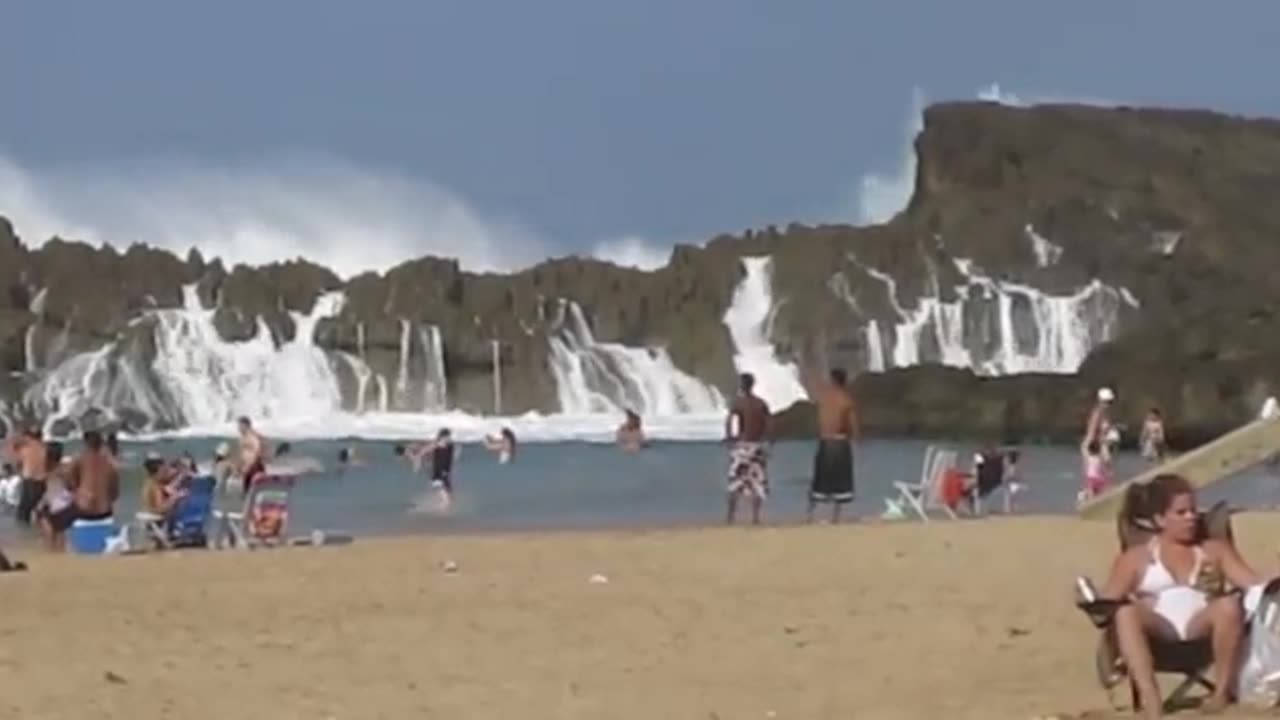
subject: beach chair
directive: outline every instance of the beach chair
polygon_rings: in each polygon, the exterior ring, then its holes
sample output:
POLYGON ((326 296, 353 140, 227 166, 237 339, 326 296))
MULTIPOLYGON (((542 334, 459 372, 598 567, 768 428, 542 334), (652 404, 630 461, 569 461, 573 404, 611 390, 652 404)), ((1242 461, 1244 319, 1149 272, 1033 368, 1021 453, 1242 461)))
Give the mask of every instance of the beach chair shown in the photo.
MULTIPOLYGON (((1212 650, 1209 638, 1192 641, 1171 641, 1160 638, 1150 638, 1152 656, 1157 674, 1171 674, 1180 677, 1179 684, 1164 699, 1165 708, 1174 708, 1184 704, 1191 692, 1200 687, 1210 693, 1215 687, 1207 675, 1212 663, 1212 650)), ((1114 706, 1114 689, 1127 679, 1134 712, 1142 710, 1136 684, 1129 677, 1118 648, 1113 620, 1115 613, 1125 602, 1105 599, 1081 598, 1076 604, 1101 631, 1096 648, 1094 662, 1098 680, 1114 706)), ((1136 496, 1131 488, 1117 517, 1117 536, 1122 551, 1149 541, 1154 532, 1149 511, 1135 505, 1136 496)), ((1224 501, 1199 514, 1199 532, 1202 538, 1234 542, 1230 519, 1231 511, 1224 501)), ((1239 593, 1240 589, 1224 587, 1222 591, 1239 593)), ((1077 583, 1093 587, 1083 577, 1077 583)))
POLYGON ((175 504, 172 511, 167 517, 139 511, 135 517, 144 532, 157 548, 169 549, 191 547, 206 547, 208 543, 208 525, 212 516, 216 481, 211 475, 190 476, 179 481, 179 488, 186 493, 175 504))
POLYGON ((955 451, 930 445, 925 449, 920 478, 916 483, 895 482, 894 487, 897 491, 897 498, 891 501, 890 505, 911 510, 924 522, 930 522, 929 511, 936 509, 943 511, 948 517, 955 519, 958 515, 942 500, 941 493, 942 480, 946 470, 954 466, 957 455, 955 451))
POLYGON ((259 475, 253 481, 242 510, 238 512, 213 511, 219 526, 219 547, 228 544, 234 547, 245 549, 263 546, 273 546, 285 543, 288 523, 291 497, 296 478, 288 475, 259 475))

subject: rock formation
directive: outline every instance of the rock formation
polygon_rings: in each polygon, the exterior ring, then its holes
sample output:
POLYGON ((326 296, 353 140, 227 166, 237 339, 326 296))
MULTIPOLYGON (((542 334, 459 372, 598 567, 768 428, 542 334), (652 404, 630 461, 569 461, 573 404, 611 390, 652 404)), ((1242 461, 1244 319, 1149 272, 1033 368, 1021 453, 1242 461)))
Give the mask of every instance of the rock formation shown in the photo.
MULTIPOLYGON (((916 188, 905 211, 884 225, 769 228, 676 248, 668 266, 649 273, 582 258, 555 259, 508 275, 467 273, 454 261, 427 257, 347 280, 304 260, 261 267, 231 267, 193 251, 185 258, 137 244, 123 251, 55 239, 34 250, 0 217, 0 392, 9 416, 111 413, 136 426, 161 428, 220 418, 236 408, 235 394, 298 394, 296 412, 456 409, 477 413, 558 412, 566 395, 556 382, 555 343, 583 335, 573 322, 575 302, 595 341, 641 348, 728 397, 733 386, 735 344, 723 319, 744 276, 742 257, 770 256, 774 305, 768 332, 779 356, 812 377, 835 363, 859 372, 869 428, 896 433, 1056 436, 1077 425, 1093 386, 1114 385, 1134 425, 1147 405, 1161 405, 1186 437, 1204 437, 1241 422, 1262 402, 1280 366, 1280 306, 1269 274, 1280 265, 1280 211, 1267 202, 1280 187, 1280 123, 1196 111, 1058 106, 1019 108, 970 101, 930 106, 917 140, 916 188), (258 350, 232 358, 198 351, 201 342, 235 342, 258 350), (192 396, 173 389, 197 374, 208 387, 192 396), (290 352, 297 363, 273 365, 268 354, 290 352), (315 370, 305 388, 297 367, 315 370), (278 375, 262 385, 253 373, 278 375), (313 387, 323 374, 334 387, 313 387)), ((582 407, 620 407, 652 401, 652 393, 625 387, 627 371, 605 352, 579 367, 592 391, 582 407)), ((667 394, 663 407, 704 410, 707 402, 686 402, 687 384, 667 394)))

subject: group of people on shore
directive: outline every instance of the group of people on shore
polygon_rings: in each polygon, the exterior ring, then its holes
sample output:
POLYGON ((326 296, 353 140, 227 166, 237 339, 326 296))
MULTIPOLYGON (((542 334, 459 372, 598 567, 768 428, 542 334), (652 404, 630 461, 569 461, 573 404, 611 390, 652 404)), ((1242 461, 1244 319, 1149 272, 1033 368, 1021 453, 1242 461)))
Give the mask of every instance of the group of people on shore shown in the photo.
MULTIPOLYGON (((827 381, 815 394, 817 440, 809 489, 806 515, 808 522, 813 522, 819 505, 830 505, 832 523, 839 523, 843 506, 854 500, 854 444, 858 438, 858 421, 854 399, 847 385, 847 374, 842 368, 830 370, 827 381)), ((774 439, 772 413, 766 401, 755 394, 755 376, 749 372, 739 375, 738 394, 726 417, 724 437, 728 452, 726 524, 736 523, 738 505, 743 498, 750 500, 752 524, 761 523, 764 503, 770 493, 768 465, 774 439)))
MULTIPOLYGON (((3 441, 4 468, 0 499, 13 507, 14 518, 20 526, 38 529, 50 550, 65 550, 67 533, 78 520, 90 522, 112 519, 120 497, 122 472, 127 468, 116 435, 93 429, 83 431, 81 447, 74 455, 68 455, 62 442, 45 439, 39 425, 35 423, 3 441)), ((169 515, 183 495, 180 479, 198 472, 213 474, 224 497, 233 485, 239 485, 246 495, 254 479, 265 472, 268 454, 265 442, 246 417, 237 421, 238 441, 234 454, 229 443, 220 443, 208 468, 201 470, 190 453, 170 460, 150 452, 141 463, 143 474, 139 511, 163 518, 169 515)))

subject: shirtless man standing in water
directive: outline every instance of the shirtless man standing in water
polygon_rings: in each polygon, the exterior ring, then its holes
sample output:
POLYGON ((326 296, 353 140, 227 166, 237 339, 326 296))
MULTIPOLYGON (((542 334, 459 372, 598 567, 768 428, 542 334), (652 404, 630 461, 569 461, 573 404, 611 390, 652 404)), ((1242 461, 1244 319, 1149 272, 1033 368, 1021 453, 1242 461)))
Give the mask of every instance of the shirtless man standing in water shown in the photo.
POLYGON ((761 520, 762 505, 768 493, 767 465, 769 452, 766 442, 770 435, 772 421, 769 407, 765 401, 753 393, 755 378, 750 372, 740 375, 740 388, 739 395, 726 418, 725 437, 730 446, 730 458, 727 482, 727 509, 726 522, 731 525, 735 522, 737 505, 740 496, 750 496, 752 504, 752 523, 758 525, 761 520), (736 435, 734 431, 735 418, 737 422, 736 435))
POLYGON ((254 430, 251 420, 247 417, 240 417, 237 422, 239 437, 238 449, 239 463, 239 469, 243 484, 242 492, 245 496, 249 493, 253 479, 258 475, 265 472, 265 444, 263 438, 254 430))
POLYGON ((854 399, 846 386, 847 376, 842 368, 831 369, 829 383, 817 394, 817 422, 819 435, 808 507, 807 520, 813 523, 817 504, 829 502, 832 506, 832 523, 839 522, 842 505, 852 502, 854 495, 854 461, 852 444, 859 437, 854 399))
POLYGON ((17 464, 21 477, 20 496, 16 511, 17 521, 25 525, 31 525, 33 511, 45 494, 47 476, 50 469, 47 464, 45 443, 42 441, 40 428, 32 425, 21 434, 10 439, 6 444, 6 454, 17 464))

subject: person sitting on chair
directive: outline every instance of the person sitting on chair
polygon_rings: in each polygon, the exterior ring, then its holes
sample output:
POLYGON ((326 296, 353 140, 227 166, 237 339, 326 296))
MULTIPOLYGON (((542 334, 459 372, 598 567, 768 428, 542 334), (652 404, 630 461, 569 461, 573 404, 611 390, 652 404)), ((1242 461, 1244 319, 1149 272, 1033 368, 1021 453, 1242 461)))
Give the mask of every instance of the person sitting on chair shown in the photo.
POLYGON ((1208 639, 1212 644, 1214 692, 1203 708, 1213 711, 1228 705, 1239 668, 1239 651, 1244 631, 1244 611, 1239 593, 1225 593, 1223 578, 1238 590, 1259 584, 1262 578, 1243 560, 1231 542, 1201 538, 1194 488, 1181 475, 1161 474, 1145 486, 1142 505, 1153 521, 1154 533, 1149 540, 1126 549, 1114 561, 1110 576, 1100 593, 1103 599, 1120 602, 1114 617, 1117 643, 1147 717, 1160 717, 1162 702, 1156 681, 1151 641, 1181 642, 1208 639))

